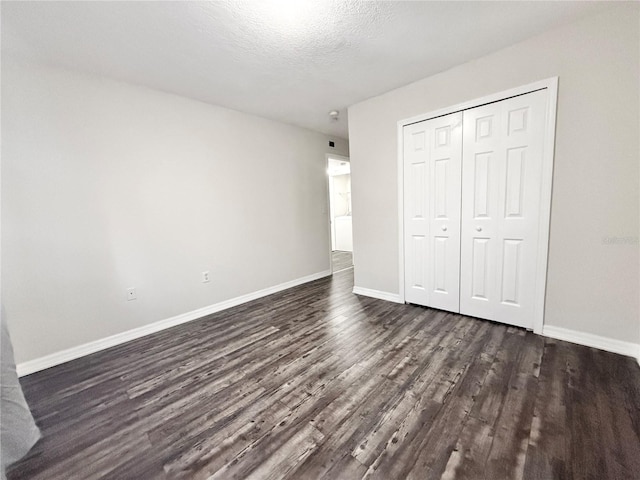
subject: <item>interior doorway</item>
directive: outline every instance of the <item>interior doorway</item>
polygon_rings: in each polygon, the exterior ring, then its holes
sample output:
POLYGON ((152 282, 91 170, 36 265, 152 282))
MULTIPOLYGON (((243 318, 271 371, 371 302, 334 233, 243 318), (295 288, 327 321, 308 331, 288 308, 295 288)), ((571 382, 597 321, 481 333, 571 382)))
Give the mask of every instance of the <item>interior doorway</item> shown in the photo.
POLYGON ((327 170, 329 190, 329 214, 331 238, 331 260, 333 273, 348 269, 353 267, 353 258, 352 254, 353 248, 352 221, 351 194, 351 175, 349 158, 330 154, 327 157, 327 170))

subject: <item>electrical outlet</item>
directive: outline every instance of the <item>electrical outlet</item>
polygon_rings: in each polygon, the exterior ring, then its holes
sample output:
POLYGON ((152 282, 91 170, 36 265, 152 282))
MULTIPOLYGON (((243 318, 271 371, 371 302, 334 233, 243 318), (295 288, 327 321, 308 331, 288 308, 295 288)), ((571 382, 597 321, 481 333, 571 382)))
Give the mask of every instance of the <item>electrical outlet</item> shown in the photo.
POLYGON ((205 271, 203 272, 202 273, 202 283, 208 283, 210 280, 210 276, 209 271, 205 271))
POLYGON ((135 288, 128 288, 126 292, 126 296, 128 301, 135 300, 137 297, 135 288))

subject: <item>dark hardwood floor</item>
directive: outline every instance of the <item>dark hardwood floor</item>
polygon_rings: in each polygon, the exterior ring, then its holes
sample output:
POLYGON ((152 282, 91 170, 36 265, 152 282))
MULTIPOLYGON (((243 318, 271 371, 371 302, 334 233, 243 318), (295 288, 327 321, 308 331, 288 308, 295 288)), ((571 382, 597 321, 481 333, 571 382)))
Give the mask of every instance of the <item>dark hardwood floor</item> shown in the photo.
POLYGON ((339 272, 345 269, 349 268, 353 266, 352 256, 352 252, 342 251, 332 251, 332 264, 333 272, 339 272))
POLYGON ((23 378, 25 392, 44 437, 27 457, 9 470, 9 479, 277 479, 541 479, 639 479, 640 472, 640 369, 633 359, 544 338, 522 330, 439 311, 352 295, 352 269, 328 277, 23 378))

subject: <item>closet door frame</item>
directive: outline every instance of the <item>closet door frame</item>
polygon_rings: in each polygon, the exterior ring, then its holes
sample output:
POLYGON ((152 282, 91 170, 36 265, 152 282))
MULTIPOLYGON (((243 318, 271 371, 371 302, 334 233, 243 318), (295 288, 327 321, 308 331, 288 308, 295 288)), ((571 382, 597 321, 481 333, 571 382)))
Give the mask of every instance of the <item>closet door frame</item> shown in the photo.
POLYGON ((397 122, 398 215, 399 279, 399 301, 405 304, 404 203, 404 139, 403 130, 405 126, 462 111, 536 91, 546 89, 547 94, 546 119, 542 163, 542 184, 540 200, 540 208, 538 236, 538 246, 535 284, 533 330, 535 334, 542 334, 544 319, 550 223, 552 185, 555 139, 558 81, 558 76, 546 79, 427 113, 402 120, 397 122))

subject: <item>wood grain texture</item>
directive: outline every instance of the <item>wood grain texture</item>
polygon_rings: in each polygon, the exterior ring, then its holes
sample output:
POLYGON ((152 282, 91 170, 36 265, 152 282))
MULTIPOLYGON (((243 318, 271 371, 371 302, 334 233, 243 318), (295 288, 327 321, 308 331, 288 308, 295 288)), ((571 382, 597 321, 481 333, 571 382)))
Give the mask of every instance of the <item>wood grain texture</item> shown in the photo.
POLYGON ((332 266, 333 272, 338 272, 353 266, 353 257, 352 252, 342 251, 332 251, 332 266))
POLYGON ((523 330, 440 311, 352 295, 352 269, 273 295, 20 379, 44 437, 29 455, 9 470, 8 479, 386 479, 633 479, 640 473, 640 370, 633 359, 534 335, 523 330))

